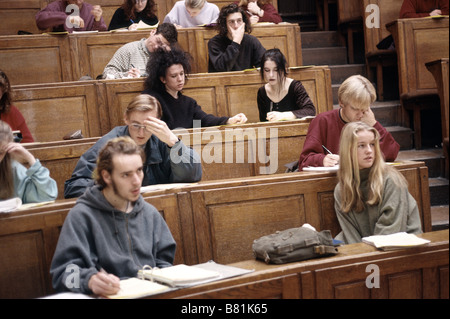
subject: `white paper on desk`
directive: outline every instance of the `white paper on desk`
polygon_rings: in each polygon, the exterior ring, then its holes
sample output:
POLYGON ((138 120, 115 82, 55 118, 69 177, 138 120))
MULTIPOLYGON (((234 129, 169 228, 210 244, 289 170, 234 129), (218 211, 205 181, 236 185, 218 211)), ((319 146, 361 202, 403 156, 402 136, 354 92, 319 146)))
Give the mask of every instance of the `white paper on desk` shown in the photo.
POLYGON ((181 188, 187 186, 194 185, 197 183, 170 183, 166 184, 160 184, 144 186, 141 187, 141 191, 140 192, 142 193, 160 190, 168 190, 177 188, 181 188))
POLYGON ((0 213, 5 213, 14 211, 20 208, 22 204, 22 202, 20 198, 16 197, 17 198, 13 198, 6 200, 0 201, 0 213))
POLYGON ((394 234, 382 235, 375 235, 362 238, 362 242, 375 246, 377 248, 385 250, 389 250, 403 248, 408 248, 426 244, 431 241, 419 237, 415 235, 404 232, 399 232, 394 234))
POLYGON ((333 171, 337 171, 339 169, 339 165, 336 165, 332 167, 310 167, 312 166, 305 167, 304 166, 303 171, 322 171, 320 172, 327 171, 331 172, 333 171))

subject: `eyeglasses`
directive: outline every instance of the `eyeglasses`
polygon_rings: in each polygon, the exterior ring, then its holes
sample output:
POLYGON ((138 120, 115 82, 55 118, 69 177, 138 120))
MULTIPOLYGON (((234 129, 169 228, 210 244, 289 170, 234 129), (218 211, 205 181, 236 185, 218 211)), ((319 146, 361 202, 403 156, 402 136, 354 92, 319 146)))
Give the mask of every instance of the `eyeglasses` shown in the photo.
POLYGON ((139 131, 142 129, 144 129, 145 131, 146 127, 145 125, 142 125, 134 123, 129 126, 134 130, 139 131))

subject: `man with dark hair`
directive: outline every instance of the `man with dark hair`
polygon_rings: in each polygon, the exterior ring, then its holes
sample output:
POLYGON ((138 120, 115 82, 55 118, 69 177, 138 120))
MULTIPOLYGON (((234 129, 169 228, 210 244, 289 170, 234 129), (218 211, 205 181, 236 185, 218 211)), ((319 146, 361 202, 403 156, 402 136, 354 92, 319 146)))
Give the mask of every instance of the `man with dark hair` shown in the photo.
POLYGON ((163 23, 155 29, 151 30, 148 38, 144 38, 138 41, 134 41, 126 44, 119 48, 104 69, 102 77, 106 79, 130 78, 147 77, 146 66, 149 59, 150 53, 159 48, 169 49, 171 46, 176 44, 178 40, 178 33, 175 26, 170 23, 163 23))
POLYGON ((233 3, 222 8, 219 15, 217 27, 219 33, 208 42, 209 64, 208 72, 218 72, 239 71, 260 66, 262 56, 266 50, 257 38, 247 33, 251 33, 252 29, 251 23, 247 15, 237 4, 233 3))
POLYGON ((115 294, 120 290, 120 278, 136 277, 139 270, 146 265, 162 268, 172 266, 175 254, 176 244, 166 223, 160 213, 140 196, 140 188, 144 175, 143 171, 144 151, 129 137, 124 136, 110 140, 100 151, 97 163, 96 175, 97 185, 89 188, 70 211, 64 222, 52 262, 50 270, 53 286, 57 292, 70 291, 87 294, 108 295, 115 294))

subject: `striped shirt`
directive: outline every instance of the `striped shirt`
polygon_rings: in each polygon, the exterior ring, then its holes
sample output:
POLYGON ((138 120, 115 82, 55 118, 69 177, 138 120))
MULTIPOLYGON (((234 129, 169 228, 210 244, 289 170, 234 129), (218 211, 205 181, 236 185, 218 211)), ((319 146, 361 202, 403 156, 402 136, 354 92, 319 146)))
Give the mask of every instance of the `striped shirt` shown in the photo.
POLYGON ((146 39, 145 38, 138 41, 131 42, 124 45, 118 49, 112 58, 106 66, 103 73, 103 77, 109 79, 114 79, 127 78, 129 70, 133 67, 139 69, 141 78, 147 76, 146 70, 146 66, 149 59, 149 52, 145 44, 146 39))

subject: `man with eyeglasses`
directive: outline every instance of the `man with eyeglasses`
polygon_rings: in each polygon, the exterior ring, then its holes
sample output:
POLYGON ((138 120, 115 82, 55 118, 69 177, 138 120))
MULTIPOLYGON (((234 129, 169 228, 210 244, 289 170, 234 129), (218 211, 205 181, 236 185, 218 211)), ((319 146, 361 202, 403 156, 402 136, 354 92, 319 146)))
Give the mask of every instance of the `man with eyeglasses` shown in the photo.
POLYGON ((122 136, 130 136, 137 144, 143 148, 145 153, 143 186, 158 184, 179 183, 189 183, 201 180, 202 170, 200 157, 193 149, 186 146, 168 127, 165 122, 161 121, 161 106, 157 99, 149 95, 142 94, 135 97, 128 106, 124 115, 125 126, 116 127, 100 139, 87 151, 81 156, 72 174, 71 178, 66 181, 64 187, 64 198, 80 197, 86 189, 94 185, 93 173, 95 169, 99 151, 110 139, 122 136))
POLYGON ((163 23, 155 29, 151 30, 148 38, 144 38, 140 40, 128 43, 119 48, 104 69, 102 77, 106 79, 132 78, 147 77, 146 66, 150 56, 150 53, 155 51, 159 48, 170 49, 171 46, 177 43, 178 37, 178 33, 176 27, 170 23, 163 23))
POLYGON ((43 9, 35 15, 37 27, 41 30, 45 30, 50 28, 54 31, 66 31, 70 32, 77 31, 107 31, 107 27, 102 17, 103 11, 99 5, 92 5, 83 1, 85 0, 61 0, 51 2, 43 9))
POLYGON ((247 15, 237 4, 233 3, 222 8, 217 23, 218 34, 208 42, 209 63, 208 72, 218 72, 239 71, 247 69, 260 67, 261 59, 266 50, 257 38, 249 34, 252 30, 251 23, 247 15))

